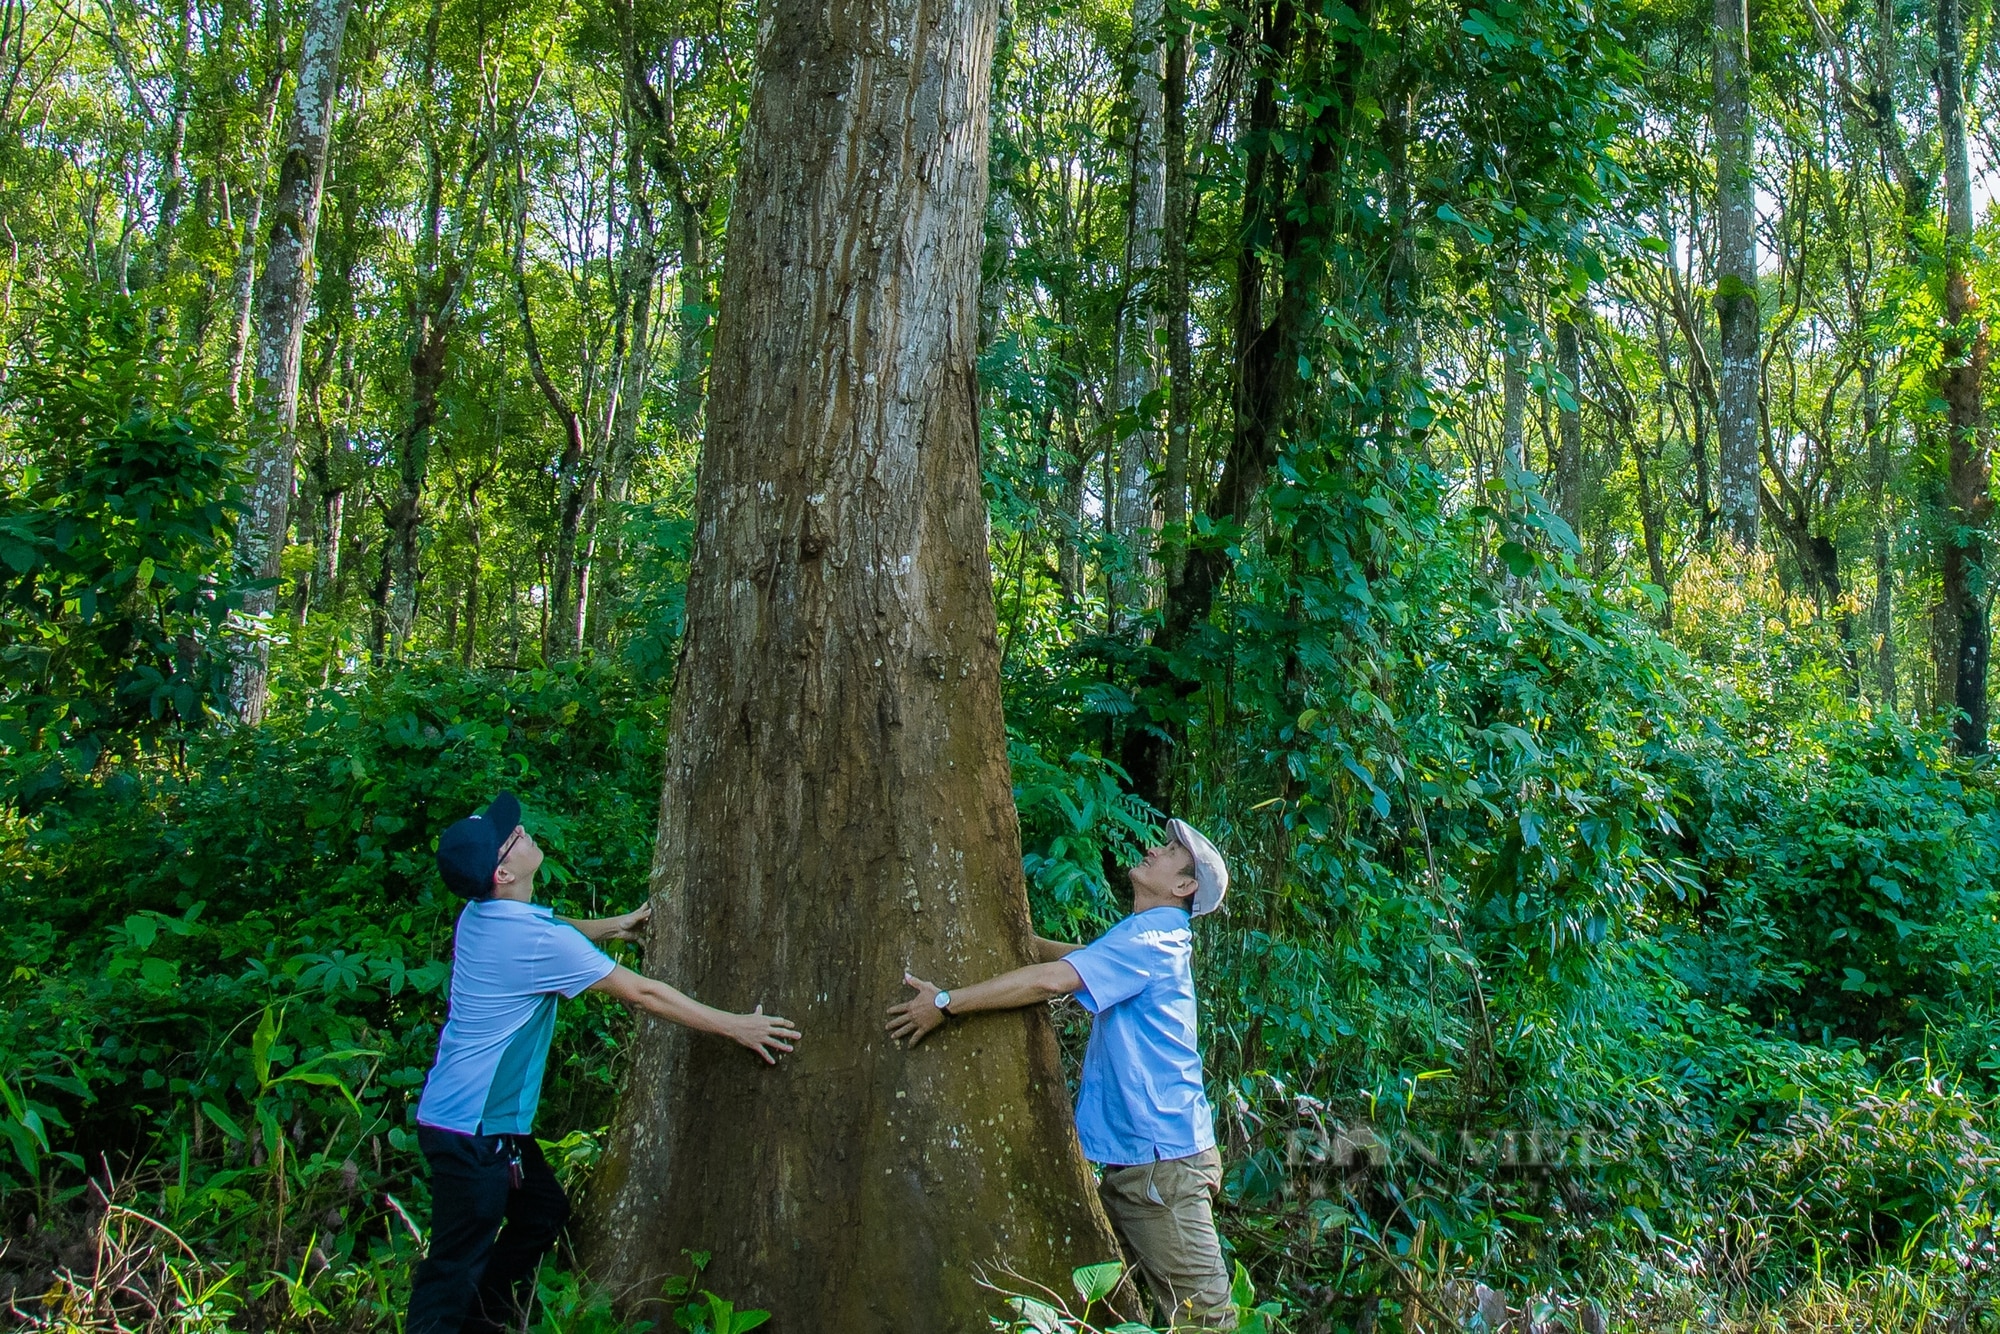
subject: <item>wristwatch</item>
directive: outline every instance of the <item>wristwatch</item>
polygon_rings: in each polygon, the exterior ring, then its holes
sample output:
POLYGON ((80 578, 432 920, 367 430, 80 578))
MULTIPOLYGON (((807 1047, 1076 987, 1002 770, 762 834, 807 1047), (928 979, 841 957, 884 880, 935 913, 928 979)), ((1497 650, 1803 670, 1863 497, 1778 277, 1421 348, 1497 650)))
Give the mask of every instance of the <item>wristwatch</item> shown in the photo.
POLYGON ((941 989, 935 993, 934 1001, 938 1010, 948 1015, 952 997, 950 991, 941 989))

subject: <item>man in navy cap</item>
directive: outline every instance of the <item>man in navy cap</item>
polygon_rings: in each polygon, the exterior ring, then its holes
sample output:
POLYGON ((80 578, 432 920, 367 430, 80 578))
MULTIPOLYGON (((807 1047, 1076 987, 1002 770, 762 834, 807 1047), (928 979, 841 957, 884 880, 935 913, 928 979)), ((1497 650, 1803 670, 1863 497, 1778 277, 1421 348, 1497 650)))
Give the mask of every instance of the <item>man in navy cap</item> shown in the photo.
POLYGON ((1197 1042, 1190 920, 1219 908, 1229 885, 1226 863, 1212 843, 1185 821, 1168 820, 1169 842, 1152 848, 1129 872, 1134 911, 1088 947, 1034 938, 1039 962, 973 985, 945 990, 907 973, 903 981, 919 994, 890 1009, 889 1033, 913 1046, 951 1017, 976 1012, 1020 1008, 1072 993, 1094 1017, 1078 1094, 1076 1124, 1084 1155, 1103 1167, 1098 1194, 1123 1248, 1143 1275, 1172 1327, 1235 1328, 1230 1289, 1211 1210, 1220 1190, 1221 1168, 1197 1042))
POLYGON ((404 1334, 495 1333, 520 1322, 533 1297, 534 1271, 569 1219, 569 1202, 531 1133, 559 999, 595 989, 665 1019, 736 1041, 772 1063, 801 1033, 782 1017, 720 1012, 617 964, 597 947, 610 940, 638 941, 650 920, 650 906, 611 918, 570 921, 533 902, 534 880, 544 856, 521 824, 519 802, 503 791, 484 811, 452 824, 440 837, 436 860, 445 885, 468 901, 456 924, 448 1016, 417 1112, 418 1140, 432 1174, 433 1222, 428 1255, 415 1272, 404 1334))

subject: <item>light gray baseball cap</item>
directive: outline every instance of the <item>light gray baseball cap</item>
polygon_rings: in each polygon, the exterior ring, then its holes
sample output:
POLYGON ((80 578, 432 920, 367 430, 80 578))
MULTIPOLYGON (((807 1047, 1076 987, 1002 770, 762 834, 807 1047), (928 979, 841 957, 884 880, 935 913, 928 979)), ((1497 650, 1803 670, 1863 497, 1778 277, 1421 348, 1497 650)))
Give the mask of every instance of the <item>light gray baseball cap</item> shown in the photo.
POLYGON ((1226 863, 1215 845, 1199 831, 1181 819, 1169 819, 1166 826, 1175 841, 1189 850, 1193 857, 1195 878, 1198 886, 1191 905, 1191 915, 1196 917, 1208 914, 1220 906, 1227 892, 1229 875, 1226 863))

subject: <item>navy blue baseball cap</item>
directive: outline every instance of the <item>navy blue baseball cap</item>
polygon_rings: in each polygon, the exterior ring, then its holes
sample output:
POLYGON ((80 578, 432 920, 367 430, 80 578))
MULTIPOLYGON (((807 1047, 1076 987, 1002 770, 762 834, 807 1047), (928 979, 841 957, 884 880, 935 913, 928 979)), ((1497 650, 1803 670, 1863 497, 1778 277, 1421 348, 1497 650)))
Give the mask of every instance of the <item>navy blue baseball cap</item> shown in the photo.
POLYGON ((502 846, 521 822, 520 804, 513 794, 504 791, 497 794, 484 811, 454 822, 440 837, 436 853, 439 872, 447 887, 465 899, 482 899, 492 894, 502 846))

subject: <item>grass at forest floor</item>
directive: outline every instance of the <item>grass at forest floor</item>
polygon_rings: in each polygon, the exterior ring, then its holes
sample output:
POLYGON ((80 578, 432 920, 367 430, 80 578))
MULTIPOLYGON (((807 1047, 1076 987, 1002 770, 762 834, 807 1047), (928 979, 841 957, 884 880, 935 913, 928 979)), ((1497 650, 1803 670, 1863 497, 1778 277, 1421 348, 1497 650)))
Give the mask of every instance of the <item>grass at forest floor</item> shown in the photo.
MULTIPOLYGON (((1892 1331, 1898 1334, 1947 1334, 1991 1327, 1999 1310, 1984 1264, 1953 1274, 1914 1271, 1889 1262, 1837 1277, 1811 1276, 1775 1300, 1705 1284, 1634 1255, 1621 1264, 1621 1281, 1585 1294, 1535 1296, 1510 1305, 1504 1296, 1459 1274, 1410 1272, 1398 1276, 1406 1287, 1336 1312, 1304 1309, 1296 1302, 1256 1294, 1238 1267, 1239 1329, 1264 1334, 1372 1334, 1491 1330, 1523 1334, 1630 1332, 1636 1334, 1892 1331)), ((365 1264, 336 1268, 309 1254, 292 1274, 275 1270, 256 1280, 241 1261, 225 1265, 200 1255, 172 1229, 135 1209, 100 1202, 94 1235, 67 1249, 47 1290, 25 1301, 18 1294, 6 1316, 20 1328, 74 1334, 216 1334, 283 1329, 318 1332, 397 1330, 415 1245, 386 1249, 365 1264)), ((524 1334, 740 1334, 775 1319, 774 1328, 798 1328, 779 1314, 743 1309, 701 1287, 699 1269, 667 1288, 675 1301, 667 1324, 620 1321, 605 1294, 571 1271, 551 1266, 544 1271, 537 1316, 524 1334)), ((1147 1326, 1119 1322, 1099 1299, 1114 1291, 1118 1265, 1078 1270, 1075 1294, 1023 1293, 1018 1285, 995 1284, 994 1329, 1005 1334, 1146 1334, 1147 1326)))

